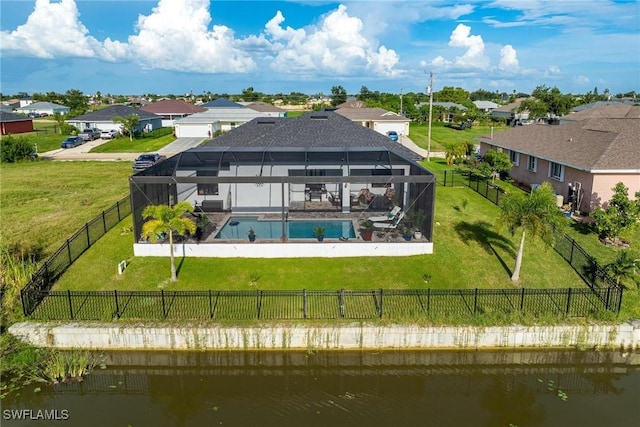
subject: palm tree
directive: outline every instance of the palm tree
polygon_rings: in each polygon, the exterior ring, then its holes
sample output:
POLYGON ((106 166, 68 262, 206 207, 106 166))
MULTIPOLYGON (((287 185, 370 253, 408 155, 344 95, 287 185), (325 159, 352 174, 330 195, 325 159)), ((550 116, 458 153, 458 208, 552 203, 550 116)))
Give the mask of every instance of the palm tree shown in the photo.
POLYGON ((133 141, 133 135, 136 129, 140 123, 140 120, 138 115, 134 113, 127 116, 126 117, 116 116, 112 118, 112 122, 121 123, 123 131, 128 133, 130 137, 130 141, 133 141))
POLYGON ((624 279, 629 279, 636 282, 636 285, 640 286, 640 282, 635 277, 640 269, 640 259, 635 259, 634 260, 629 250, 621 250, 617 255, 615 260, 603 267, 605 271, 611 275, 619 286, 624 279))
POLYGON ((173 234, 179 235, 183 235, 187 233, 192 234, 196 231, 196 223, 191 219, 182 216, 188 212, 193 212, 194 208, 189 202, 184 201, 177 204, 172 208, 166 205, 151 205, 146 207, 142 212, 143 219, 147 220, 144 224, 142 230, 142 236, 150 240, 155 243, 161 235, 168 234, 170 248, 171 270, 171 281, 177 281, 177 279, 174 256, 173 234))
POLYGON ((496 222, 500 227, 506 226, 513 235, 518 228, 522 229, 521 241, 517 253, 515 266, 511 280, 518 283, 526 234, 528 233, 552 244, 553 242, 554 230, 562 228, 566 220, 556 205, 555 191, 549 183, 544 183, 528 195, 524 192, 514 191, 505 195, 500 202, 501 211, 496 222))

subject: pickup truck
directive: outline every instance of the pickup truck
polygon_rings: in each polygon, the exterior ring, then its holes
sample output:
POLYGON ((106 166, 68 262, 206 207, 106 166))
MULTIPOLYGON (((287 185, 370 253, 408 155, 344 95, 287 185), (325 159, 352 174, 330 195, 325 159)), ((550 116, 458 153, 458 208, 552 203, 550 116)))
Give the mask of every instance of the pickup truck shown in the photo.
POLYGON ((133 165, 133 169, 134 173, 136 173, 146 169, 168 158, 164 155, 161 155, 157 153, 147 153, 141 155, 134 161, 133 165))
POLYGON ((88 141, 92 141, 96 139, 100 138, 100 133, 102 132, 98 129, 94 128, 90 129, 84 129, 80 134, 79 132, 78 137, 81 137, 85 142, 88 141))

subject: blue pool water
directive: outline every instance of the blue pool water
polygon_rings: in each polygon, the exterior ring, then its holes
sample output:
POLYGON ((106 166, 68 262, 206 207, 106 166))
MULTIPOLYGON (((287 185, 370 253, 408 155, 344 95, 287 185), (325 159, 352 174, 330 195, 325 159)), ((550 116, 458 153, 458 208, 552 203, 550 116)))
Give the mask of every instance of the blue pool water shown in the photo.
MULTIPOLYGON (((247 234, 250 228, 254 229, 257 239, 280 239, 282 236, 282 224, 281 220, 259 220, 257 216, 231 216, 215 237, 217 239, 239 239, 248 240, 247 234)), ((320 219, 316 220, 290 220, 285 223, 286 234, 289 239, 307 239, 314 238, 313 229, 319 226, 325 228, 325 238, 329 239, 342 237, 349 238, 355 238, 355 231, 351 220, 335 220, 320 219)))

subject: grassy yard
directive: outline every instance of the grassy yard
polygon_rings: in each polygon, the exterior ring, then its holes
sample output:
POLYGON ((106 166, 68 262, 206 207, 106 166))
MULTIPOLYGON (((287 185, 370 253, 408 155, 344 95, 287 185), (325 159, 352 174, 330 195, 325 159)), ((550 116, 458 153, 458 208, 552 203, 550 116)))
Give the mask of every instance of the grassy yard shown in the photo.
MULTIPOLYGON (((438 187, 437 192, 435 242, 435 254, 431 255, 396 258, 372 257, 332 259, 212 259, 194 258, 178 259, 179 280, 176 284, 169 281, 169 260, 165 258, 134 258, 132 254, 132 237, 130 233, 121 234, 130 226, 129 220, 117 227, 100 241, 73 265, 57 284, 56 289, 96 290, 219 289, 247 290, 252 289, 358 289, 455 288, 513 288, 509 275, 514 261, 516 246, 511 236, 498 234, 492 224, 498 208, 467 189, 438 187), (117 276, 117 262, 129 259, 130 265, 123 276, 117 276), (423 278, 425 274, 432 276, 428 285, 423 278), (468 201, 467 208, 460 208, 464 199, 468 201)), ((573 271, 554 251, 543 244, 531 241, 523 268, 521 286, 540 288, 583 286, 573 271)))
POLYGON ((131 162, 62 162, 38 161, 14 164, 3 164, 0 170, 0 217, 2 221, 1 233, 4 242, 40 244, 44 247, 45 253, 49 254, 85 223, 129 193, 128 178, 131 173, 131 162))
POLYGON ((41 153, 57 149, 59 149, 61 144, 68 136, 59 133, 58 126, 55 121, 44 119, 33 120, 34 132, 30 132, 13 135, 11 136, 17 139, 24 138, 34 147, 34 151, 41 153))
POLYGON ((171 128, 162 128, 140 137, 135 137, 132 142, 128 137, 122 136, 95 147, 90 150, 91 153, 127 153, 150 152, 156 151, 173 142, 177 138, 173 137, 171 128))
MULTIPOLYGON (((445 127, 443 122, 432 122, 431 137, 431 152, 445 151, 446 145, 461 142, 475 142, 474 138, 481 135, 488 135, 492 131, 490 126, 474 126, 470 129, 464 130, 457 130, 445 127)), ((419 146, 425 149, 428 147, 428 123, 420 124, 413 122, 410 125, 410 131, 409 138, 419 146)), ((494 126, 494 133, 508 128, 504 126, 494 126)))

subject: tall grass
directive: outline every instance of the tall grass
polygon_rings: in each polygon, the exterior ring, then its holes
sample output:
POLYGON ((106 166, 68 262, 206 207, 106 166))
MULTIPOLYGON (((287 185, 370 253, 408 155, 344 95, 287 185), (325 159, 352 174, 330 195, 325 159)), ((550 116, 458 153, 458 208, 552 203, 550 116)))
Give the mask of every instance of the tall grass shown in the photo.
POLYGON ((0 327, 3 331, 6 325, 15 320, 21 316, 19 298, 20 291, 29 281, 38 268, 39 250, 35 248, 8 246, 0 240, 0 295, 2 312, 0 316, 0 327))

